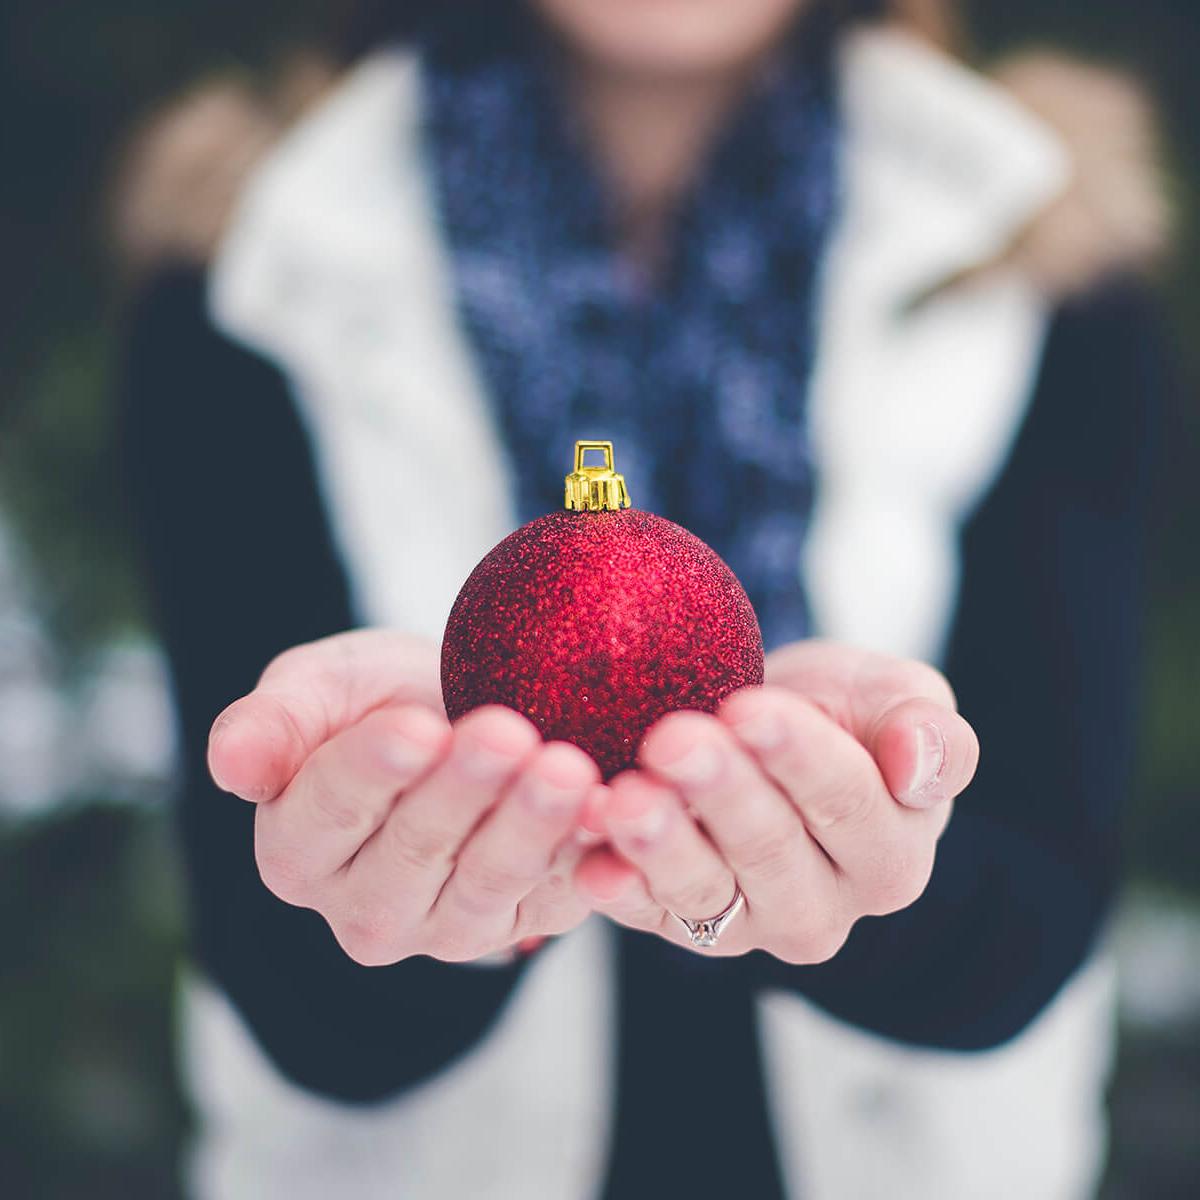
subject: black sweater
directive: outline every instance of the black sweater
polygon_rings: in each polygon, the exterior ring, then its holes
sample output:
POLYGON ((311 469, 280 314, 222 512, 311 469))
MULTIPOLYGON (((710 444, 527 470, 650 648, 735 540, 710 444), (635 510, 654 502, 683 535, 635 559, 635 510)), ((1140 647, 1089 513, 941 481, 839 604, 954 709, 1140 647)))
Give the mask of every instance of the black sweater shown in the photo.
MULTIPOLYGON (((668 1177, 673 1194, 769 1196, 779 1190, 764 1101, 752 1001, 761 987, 795 989, 842 1019, 904 1042, 968 1050, 994 1046, 1016 1035, 1045 1006, 1088 953, 1114 889, 1119 804, 1126 785, 1134 724, 1141 556, 1151 415, 1164 385, 1157 321, 1148 299, 1133 289, 1114 288, 1061 311, 1054 321, 1032 407, 1003 474, 964 532, 962 587, 945 669, 984 748, 978 777, 958 804, 925 896, 903 913, 860 921, 843 950, 828 964, 797 968, 758 954, 736 960, 703 960, 643 935, 620 934, 620 1051, 610 1195, 653 1195, 668 1177), (728 1114, 730 1133, 701 1163, 679 1154, 660 1164, 661 1152, 716 1113, 728 1114), (700 1075, 693 1052, 697 1039, 715 1047, 700 1075)), ((123 461, 174 681, 185 760, 180 825, 190 891, 195 953, 210 976, 226 991, 280 1070, 306 1088, 354 1103, 390 1096, 432 1075, 476 1043, 503 1007, 523 967, 482 970, 415 958, 385 969, 363 969, 343 955, 320 916, 279 903, 258 880, 253 851, 253 806, 217 791, 207 776, 204 757, 208 725, 225 704, 252 687, 265 662, 285 647, 351 627, 357 621, 315 476, 311 449, 280 371, 219 335, 206 318, 201 277, 174 272, 147 289, 132 315, 123 378, 123 461)))

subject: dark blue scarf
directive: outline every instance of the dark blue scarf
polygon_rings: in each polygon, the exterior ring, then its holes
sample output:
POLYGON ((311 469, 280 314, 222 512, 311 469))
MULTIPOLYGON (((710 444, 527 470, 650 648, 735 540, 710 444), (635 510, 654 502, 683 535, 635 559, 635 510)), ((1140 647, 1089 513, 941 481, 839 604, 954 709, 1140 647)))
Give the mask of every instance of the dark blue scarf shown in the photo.
POLYGON ((550 61, 532 47, 464 62, 430 50, 425 56, 426 134, 460 307, 516 473, 518 514, 523 522, 561 505, 563 480, 577 438, 612 438, 635 505, 678 521, 712 546, 735 569, 756 608, 768 648, 805 635, 808 623, 798 570, 812 493, 812 467, 805 429, 805 396, 812 369, 815 276, 835 208, 835 121, 828 78, 795 58, 785 59, 752 95, 714 153, 673 223, 669 259, 652 285, 640 281, 616 252, 610 206, 566 112, 550 61))

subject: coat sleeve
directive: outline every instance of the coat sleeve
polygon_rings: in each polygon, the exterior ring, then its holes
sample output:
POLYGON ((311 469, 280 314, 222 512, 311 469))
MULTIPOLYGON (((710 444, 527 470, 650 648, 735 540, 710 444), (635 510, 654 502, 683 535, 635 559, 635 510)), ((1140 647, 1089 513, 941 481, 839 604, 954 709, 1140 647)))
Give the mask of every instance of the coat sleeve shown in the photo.
POLYGON ((1154 307, 1143 293, 1118 288, 1062 311, 1052 326, 1033 405, 1004 474, 963 534, 961 591, 945 667, 963 711, 980 735, 982 755, 977 778, 958 801, 925 894, 905 912, 859 921, 842 951, 828 963, 806 967, 760 962, 761 983, 798 990, 838 1017, 887 1036, 917 1044, 965 1050, 993 1047, 1015 1036, 1041 1011, 1088 955, 1112 897, 1117 877, 1119 809, 1126 793, 1135 731, 1143 555, 1154 423, 1171 380, 1154 307))
POLYGON ((384 1098, 431 1076, 477 1042, 503 1007, 521 968, 454 966, 419 957, 388 968, 365 969, 345 957, 319 915, 282 904, 260 884, 253 855, 253 807, 214 788, 206 772, 205 753, 209 724, 225 705, 251 688, 267 662, 285 647, 340 631, 353 621, 346 579, 330 536, 308 445, 284 379, 274 367, 221 337, 206 319, 202 278, 176 272, 159 279, 130 311, 119 383, 121 468, 172 675, 182 744, 182 784, 178 823, 189 898, 194 950, 202 967, 230 997, 270 1058, 295 1083, 330 1097, 358 1103, 384 1098))

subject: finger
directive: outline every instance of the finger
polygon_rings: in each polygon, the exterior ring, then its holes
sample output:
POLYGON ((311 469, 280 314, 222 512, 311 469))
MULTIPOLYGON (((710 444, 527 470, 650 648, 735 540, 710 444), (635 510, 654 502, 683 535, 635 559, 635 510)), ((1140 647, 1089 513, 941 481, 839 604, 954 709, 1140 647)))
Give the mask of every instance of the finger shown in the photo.
POLYGON ((572 835, 587 796, 600 777, 597 767, 583 751, 562 742, 545 745, 533 753, 501 800, 462 847, 451 875, 436 902, 435 915, 454 920, 484 921, 493 917, 513 925, 519 904, 548 875, 560 845, 572 835))
POLYGON ((567 932, 582 922, 591 913, 591 908, 574 885, 574 874, 580 859, 585 852, 584 847, 569 839, 555 855, 549 871, 519 903, 517 915, 517 937, 548 937, 567 932))
POLYGON ((931 825, 940 815, 906 810, 894 802, 869 751, 840 726, 799 696, 774 687, 737 692, 722 707, 719 717, 793 803, 813 837, 871 910, 893 911, 916 898, 925 885, 932 866, 935 839, 931 825))
POLYGON ((639 871, 608 846, 593 848, 584 854, 575 871, 575 884, 580 893, 595 910, 629 928, 672 936, 668 923, 675 924, 660 903, 651 896, 639 871))
POLYGON ((375 631, 355 631, 290 649, 269 664, 254 691, 229 705, 213 724, 208 747, 209 770, 219 787, 254 802, 272 799, 289 783, 306 759, 333 735, 382 705, 419 703, 441 712, 436 647, 422 639, 375 631))
POLYGON ((448 722, 425 707, 410 706, 377 710, 318 748, 280 796, 256 809, 255 842, 260 872, 269 887, 287 901, 292 893, 336 873, 383 823, 397 795, 422 777, 442 756, 452 735, 448 722))
POLYGON ((579 826, 576 832, 576 839, 580 845, 587 846, 600 843, 604 838, 603 810, 607 803, 608 787, 604 784, 599 784, 591 790, 580 815, 579 826))
POLYGON ((813 640, 789 644, 767 656, 766 683, 802 695, 864 744, 882 715, 899 704, 914 699, 925 699, 950 710, 957 710, 954 693, 945 677, 930 665, 831 642, 813 640))
MULTIPOLYGON (((641 874, 609 847, 600 847, 587 852, 576 872, 576 886, 594 910, 625 927, 657 935, 684 948, 697 950, 683 924, 651 895, 641 874)), ((719 945, 702 947, 705 956, 737 956, 755 948, 754 936, 744 916, 722 935, 719 945)))
POLYGON ((755 910, 789 912, 802 893, 809 897, 823 889, 832 890, 836 882, 830 865, 788 799, 716 717, 683 711, 664 718, 646 737, 640 759, 651 772, 675 786, 704 826, 755 910))
POLYGON ((617 901, 636 884, 640 885, 647 907, 654 908, 654 903, 641 884, 641 878, 638 870, 605 845, 585 852, 579 860, 574 876, 575 882, 588 901, 598 905, 607 905, 617 901))
POLYGON ((534 726, 512 710, 491 706, 471 712, 455 724, 449 750, 434 771, 399 799, 384 822, 345 870, 349 891, 360 898, 371 897, 424 920, 451 872, 461 845, 542 742, 534 726))
POLYGON ((882 713, 866 741, 891 794, 901 803, 914 809, 927 809, 947 802, 962 792, 973 778, 979 759, 978 739, 969 724, 955 712, 927 699, 912 699, 882 713))
POLYGON ((676 792, 642 774, 629 772, 613 781, 604 820, 613 847, 642 873, 649 893, 659 906, 696 920, 715 916, 724 910, 734 896, 737 885, 732 872, 685 808, 676 792))

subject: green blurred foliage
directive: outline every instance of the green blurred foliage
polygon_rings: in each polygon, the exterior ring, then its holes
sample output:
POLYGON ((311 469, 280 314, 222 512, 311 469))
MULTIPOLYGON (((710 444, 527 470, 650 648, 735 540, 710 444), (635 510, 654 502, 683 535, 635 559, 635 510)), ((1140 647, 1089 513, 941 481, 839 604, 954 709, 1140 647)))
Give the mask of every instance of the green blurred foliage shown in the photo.
POLYGON ((170 1001, 179 946, 179 897, 163 824, 138 811, 96 804, 0 838, 0 906, 5 952, 0 958, 0 1193, 9 1200, 87 1195, 95 1200, 166 1200, 176 1194, 176 1158, 185 1118, 174 1077, 170 1001))

